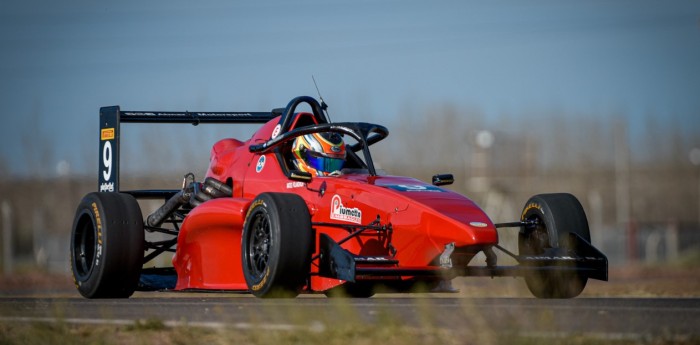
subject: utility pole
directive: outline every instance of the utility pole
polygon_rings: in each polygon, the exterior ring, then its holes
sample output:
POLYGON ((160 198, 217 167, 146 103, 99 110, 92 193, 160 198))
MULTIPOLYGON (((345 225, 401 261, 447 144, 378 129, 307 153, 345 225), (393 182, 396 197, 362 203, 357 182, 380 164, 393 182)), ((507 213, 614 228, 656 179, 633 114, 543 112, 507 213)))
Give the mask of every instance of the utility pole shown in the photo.
POLYGON ((12 233, 11 212, 11 208, 8 201, 3 201, 0 207, 0 214, 2 218, 2 222, 3 258, 3 274, 7 276, 12 275, 14 267, 12 247, 13 238, 12 233))
POLYGON ((627 259, 634 262, 638 259, 637 255, 636 226, 631 222, 630 215, 631 211, 630 198, 630 161, 629 146, 626 125, 622 122, 618 122, 615 127, 614 136, 615 185, 616 203, 616 219, 618 226, 626 231, 627 241, 627 259))
POLYGON ((692 165, 696 167, 697 172, 698 194, 698 226, 700 226, 700 148, 695 147, 691 150, 689 154, 689 159, 692 165))

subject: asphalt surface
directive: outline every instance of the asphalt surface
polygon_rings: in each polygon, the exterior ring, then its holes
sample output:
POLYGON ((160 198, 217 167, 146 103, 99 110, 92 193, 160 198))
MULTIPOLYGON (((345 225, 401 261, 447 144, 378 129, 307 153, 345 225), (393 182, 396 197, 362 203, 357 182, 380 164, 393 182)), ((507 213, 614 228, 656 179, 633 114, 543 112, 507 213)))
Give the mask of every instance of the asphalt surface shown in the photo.
POLYGON ((171 325, 188 324, 198 326, 215 327, 287 329, 304 328, 322 330, 350 320, 354 322, 378 323, 390 321, 417 327, 436 327, 457 331, 466 329, 539 335, 591 335, 614 338, 674 335, 675 336, 700 336, 700 298, 580 298, 568 300, 541 300, 533 298, 455 298, 448 295, 433 296, 429 295, 398 297, 379 295, 369 299, 332 299, 316 295, 303 295, 295 299, 277 300, 261 300, 245 294, 149 293, 123 300, 91 300, 80 298, 54 297, 50 298, 16 297, 0 297, 0 322, 66 321, 76 323, 133 324, 134 320, 157 319, 171 325))

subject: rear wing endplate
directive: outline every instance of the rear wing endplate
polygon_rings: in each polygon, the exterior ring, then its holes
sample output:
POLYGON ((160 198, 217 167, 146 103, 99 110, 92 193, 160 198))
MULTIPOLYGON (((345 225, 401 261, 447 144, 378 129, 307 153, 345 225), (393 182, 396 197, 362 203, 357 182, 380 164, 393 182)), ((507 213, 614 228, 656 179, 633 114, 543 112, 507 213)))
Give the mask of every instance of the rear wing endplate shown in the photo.
POLYGON ((120 123, 183 123, 195 125, 205 123, 231 124, 236 123, 245 124, 266 123, 278 115, 271 112, 164 112, 142 111, 122 111, 119 106, 100 107, 99 163, 98 182, 98 192, 119 192, 120 123))

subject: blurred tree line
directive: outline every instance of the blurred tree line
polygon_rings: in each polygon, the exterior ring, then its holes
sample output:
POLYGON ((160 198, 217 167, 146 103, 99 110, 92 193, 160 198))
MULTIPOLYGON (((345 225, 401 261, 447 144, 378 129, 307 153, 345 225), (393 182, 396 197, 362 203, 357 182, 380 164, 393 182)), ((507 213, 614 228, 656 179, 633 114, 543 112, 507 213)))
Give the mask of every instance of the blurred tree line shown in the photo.
MULTIPOLYGON (((694 165, 688 154, 695 148, 700 148, 700 129, 683 128, 683 124, 662 124, 650 117, 632 125, 620 114, 605 117, 570 114, 561 111, 529 112, 488 119, 477 109, 462 109, 447 105, 420 109, 408 108, 388 122, 366 119, 389 127, 390 136, 373 147, 375 165, 391 174, 411 176, 428 182, 435 173, 453 173, 457 182, 448 188, 467 195, 483 207, 495 222, 517 220, 524 203, 533 193, 568 192, 577 196, 586 210, 594 237, 594 243, 608 241, 608 251, 636 251, 636 244, 628 245, 631 226, 671 223, 696 235, 700 226, 700 166, 694 165)), ((68 243, 75 208, 84 194, 96 190, 96 175, 76 174, 56 158, 48 142, 31 140, 23 144, 31 175, 11 178, 6 160, 0 157, 0 203, 5 204, 0 226, 12 226, 11 248, 18 261, 27 261, 67 269, 68 243), (42 173, 56 170, 56 174, 42 173)), ((122 172, 122 188, 179 188, 182 176, 191 170, 200 178, 206 170, 211 144, 224 137, 248 138, 255 126, 244 131, 199 126, 195 128, 187 127, 182 135, 172 136, 173 128, 123 131, 122 172)), ((87 162, 97 170, 97 144, 93 151, 81 147, 87 162)), ((693 235, 689 246, 700 246, 700 237, 693 235)), ((158 205, 142 205, 145 216, 158 205)))

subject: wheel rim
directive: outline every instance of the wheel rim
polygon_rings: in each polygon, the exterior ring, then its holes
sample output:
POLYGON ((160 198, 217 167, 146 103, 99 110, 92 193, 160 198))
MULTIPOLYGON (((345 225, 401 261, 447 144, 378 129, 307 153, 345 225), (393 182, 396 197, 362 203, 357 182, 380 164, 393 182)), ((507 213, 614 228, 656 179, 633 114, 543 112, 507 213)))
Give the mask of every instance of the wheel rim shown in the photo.
POLYGON ((534 221, 535 225, 530 228, 527 237, 526 246, 527 254, 534 255, 538 255, 544 253, 545 249, 551 247, 550 242, 549 236, 547 228, 544 223, 538 216, 532 216, 527 218, 528 221, 534 221))
POLYGON ((270 224, 267 214, 263 212, 259 212, 253 215, 253 219, 248 236, 247 257, 247 265, 254 279, 258 281, 262 279, 268 267, 272 242, 270 224))
POLYGON ((92 220, 89 215, 85 214, 80 220, 76 228, 73 243, 73 259, 76 275, 76 279, 82 281, 91 273, 94 263, 97 244, 95 230, 92 220))

